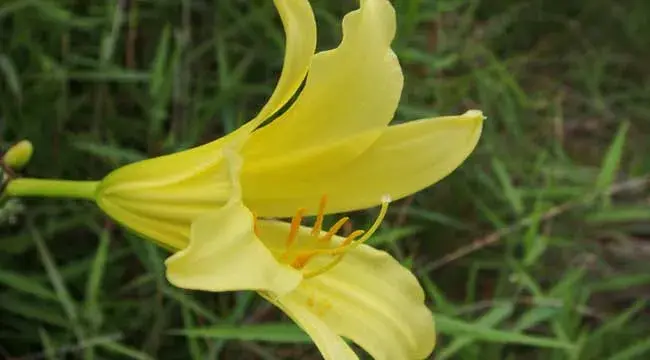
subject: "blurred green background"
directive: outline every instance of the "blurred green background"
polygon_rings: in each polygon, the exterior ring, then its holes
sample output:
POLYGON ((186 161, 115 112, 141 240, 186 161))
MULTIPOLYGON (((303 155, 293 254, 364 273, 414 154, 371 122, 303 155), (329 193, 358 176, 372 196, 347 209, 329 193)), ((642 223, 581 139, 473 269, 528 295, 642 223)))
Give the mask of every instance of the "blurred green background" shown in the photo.
MULTIPOLYGON (((434 359, 650 359, 650 163, 648 134, 650 130, 650 1, 566 0, 395 0, 399 28, 395 44, 407 81, 395 122, 480 108, 488 117, 479 147, 460 169, 435 186, 393 205, 381 232, 372 240, 412 268, 422 282, 436 316, 440 336, 434 359)), ((233 129, 253 116, 271 92, 283 60, 283 32, 271 1, 166 0, 96 1, 66 0, 0 0, 0 128, 3 149, 24 137, 34 142, 37 151, 25 174, 29 176, 95 180, 119 165, 203 143, 233 129)), ((113 225, 90 202, 33 199, 6 203, 0 212, 0 359, 319 359, 316 349, 279 312, 252 293, 215 294, 184 291, 170 286, 163 277, 165 252, 113 225)), ((355 1, 314 1, 321 50, 333 47, 340 38, 340 17, 355 6, 355 1)), ((364 226, 372 217, 362 211, 354 214, 355 225, 364 226)))

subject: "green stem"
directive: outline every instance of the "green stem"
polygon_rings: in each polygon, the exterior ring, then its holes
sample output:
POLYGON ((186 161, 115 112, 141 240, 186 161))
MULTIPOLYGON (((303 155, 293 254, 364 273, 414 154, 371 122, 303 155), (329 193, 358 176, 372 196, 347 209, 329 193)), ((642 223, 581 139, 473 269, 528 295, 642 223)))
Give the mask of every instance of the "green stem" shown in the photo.
POLYGON ((44 179, 22 178, 10 180, 5 190, 5 195, 16 197, 49 197, 72 198, 80 198, 93 200, 99 181, 76 181, 62 180, 44 179))

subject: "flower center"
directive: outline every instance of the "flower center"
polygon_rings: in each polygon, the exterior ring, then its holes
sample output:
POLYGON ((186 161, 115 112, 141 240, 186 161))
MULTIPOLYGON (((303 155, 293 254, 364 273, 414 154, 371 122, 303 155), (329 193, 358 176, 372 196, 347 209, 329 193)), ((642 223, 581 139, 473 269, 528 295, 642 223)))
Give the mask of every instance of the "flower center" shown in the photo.
POLYGON ((296 244, 299 238, 302 220, 306 209, 300 208, 292 218, 289 231, 284 246, 284 251, 279 257, 280 261, 289 265, 296 269, 303 271, 304 278, 312 278, 328 271, 335 267, 343 258, 347 252, 366 242, 380 226, 386 214, 391 199, 387 196, 383 197, 379 214, 368 230, 354 230, 341 241, 334 237, 349 220, 349 217, 344 217, 335 222, 325 233, 322 228, 324 219, 327 196, 322 196, 314 225, 309 234, 309 239, 306 243, 296 244), (327 256, 330 260, 324 264, 314 268, 306 269, 307 265, 318 256, 327 256))

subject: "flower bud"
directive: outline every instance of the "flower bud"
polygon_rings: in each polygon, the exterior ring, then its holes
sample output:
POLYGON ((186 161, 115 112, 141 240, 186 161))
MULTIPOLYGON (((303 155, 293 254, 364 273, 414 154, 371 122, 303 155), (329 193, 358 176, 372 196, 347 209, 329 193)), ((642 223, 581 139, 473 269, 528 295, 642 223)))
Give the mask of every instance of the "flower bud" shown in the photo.
POLYGON ((32 156, 33 152, 33 147, 32 143, 28 140, 22 140, 15 144, 7 150, 2 159, 5 165, 15 170, 19 170, 25 166, 30 160, 32 156))

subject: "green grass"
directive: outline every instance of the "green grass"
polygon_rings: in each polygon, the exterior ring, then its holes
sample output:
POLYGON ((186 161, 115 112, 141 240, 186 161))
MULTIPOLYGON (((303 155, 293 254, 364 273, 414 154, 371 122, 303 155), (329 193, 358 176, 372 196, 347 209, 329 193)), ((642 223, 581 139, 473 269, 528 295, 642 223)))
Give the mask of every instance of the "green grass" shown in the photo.
MULTIPOLYGON (((650 1, 395 0, 399 27, 395 46, 405 71, 406 84, 396 121, 481 108, 488 117, 479 148, 459 170, 437 185, 395 205, 375 243, 412 267, 425 287, 441 334, 435 359, 644 359, 649 357, 650 265, 650 160, 647 136, 650 132, 650 1)), ((26 172, 29 176, 97 179, 120 164, 197 145, 231 130, 251 117, 270 93, 283 57, 283 33, 271 2, 198 0, 135 1, 5 0, 0 3, 0 128, 4 148, 24 137, 34 141, 36 153, 26 172)), ((318 354, 302 333, 253 293, 213 294, 184 291, 170 286, 164 278, 164 251, 115 227, 91 204, 77 201, 29 200, 5 204, 0 215, 0 358, 167 359, 318 359, 318 354)), ((339 19, 355 2, 313 1, 319 25, 319 49, 332 48, 340 37, 339 19)))

